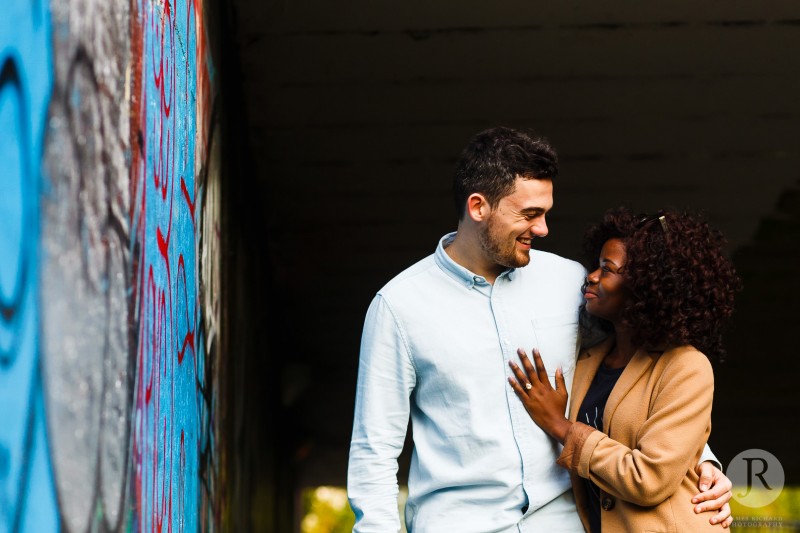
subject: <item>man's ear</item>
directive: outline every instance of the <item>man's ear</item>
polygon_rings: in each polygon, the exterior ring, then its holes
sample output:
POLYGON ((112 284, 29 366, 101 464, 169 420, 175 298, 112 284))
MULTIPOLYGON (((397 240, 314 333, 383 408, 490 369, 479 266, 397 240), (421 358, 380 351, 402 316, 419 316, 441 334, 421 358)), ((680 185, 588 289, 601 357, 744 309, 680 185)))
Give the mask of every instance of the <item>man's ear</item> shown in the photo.
POLYGON ((466 215, 474 221, 479 222, 483 221, 487 218, 491 211, 491 206, 485 197, 479 193, 473 193, 467 198, 466 205, 466 215))

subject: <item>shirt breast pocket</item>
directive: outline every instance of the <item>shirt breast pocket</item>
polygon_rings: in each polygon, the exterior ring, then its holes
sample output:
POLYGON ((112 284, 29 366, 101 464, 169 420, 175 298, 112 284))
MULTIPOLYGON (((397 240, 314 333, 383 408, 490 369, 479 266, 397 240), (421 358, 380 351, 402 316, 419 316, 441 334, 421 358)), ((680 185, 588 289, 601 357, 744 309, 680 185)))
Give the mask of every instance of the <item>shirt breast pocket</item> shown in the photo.
POLYGON ((578 322, 578 316, 576 312, 551 316, 535 317, 530 320, 533 331, 534 345, 538 348, 550 378, 554 377, 557 368, 561 367, 565 376, 570 376, 574 372, 577 356, 578 322))

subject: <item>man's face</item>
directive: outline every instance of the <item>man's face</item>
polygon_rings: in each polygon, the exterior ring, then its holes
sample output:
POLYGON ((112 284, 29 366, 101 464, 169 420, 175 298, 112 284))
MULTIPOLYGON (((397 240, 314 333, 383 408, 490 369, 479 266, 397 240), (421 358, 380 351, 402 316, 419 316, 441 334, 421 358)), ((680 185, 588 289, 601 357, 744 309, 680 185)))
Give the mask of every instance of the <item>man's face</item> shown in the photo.
POLYGON ((528 179, 516 178, 514 192, 500 200, 481 227, 480 240, 482 251, 491 262, 506 268, 517 268, 529 264, 532 241, 535 237, 546 237, 548 230, 544 216, 553 207, 553 188, 552 181, 548 179, 528 179))

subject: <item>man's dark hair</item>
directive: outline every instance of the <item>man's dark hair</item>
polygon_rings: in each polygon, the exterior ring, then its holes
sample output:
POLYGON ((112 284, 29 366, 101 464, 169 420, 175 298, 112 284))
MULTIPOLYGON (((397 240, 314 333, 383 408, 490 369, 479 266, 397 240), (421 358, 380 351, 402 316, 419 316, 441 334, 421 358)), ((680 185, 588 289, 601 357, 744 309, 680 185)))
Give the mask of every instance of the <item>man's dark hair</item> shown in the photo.
POLYGON ((464 217, 466 200, 472 193, 481 193, 493 209, 503 197, 513 193, 516 178, 531 179, 552 179, 558 174, 558 158, 555 150, 546 139, 526 130, 519 130, 507 127, 495 127, 481 132, 474 136, 462 153, 457 165, 453 185, 454 198, 459 220, 464 217))

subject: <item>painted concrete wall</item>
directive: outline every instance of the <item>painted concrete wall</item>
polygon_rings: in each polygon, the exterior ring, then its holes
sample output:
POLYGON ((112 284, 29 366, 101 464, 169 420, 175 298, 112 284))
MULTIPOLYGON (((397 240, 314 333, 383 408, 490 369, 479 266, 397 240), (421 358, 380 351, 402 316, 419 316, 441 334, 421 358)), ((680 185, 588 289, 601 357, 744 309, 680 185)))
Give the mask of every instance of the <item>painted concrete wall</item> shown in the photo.
POLYGON ((212 531, 220 519, 223 504, 219 476, 223 455, 219 440, 220 326, 220 175, 214 71, 206 30, 207 15, 201 0, 109 2, 94 0, 7 0, 0 26, 0 160, 5 168, 0 174, 0 489, 0 531, 212 531))

